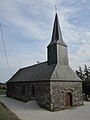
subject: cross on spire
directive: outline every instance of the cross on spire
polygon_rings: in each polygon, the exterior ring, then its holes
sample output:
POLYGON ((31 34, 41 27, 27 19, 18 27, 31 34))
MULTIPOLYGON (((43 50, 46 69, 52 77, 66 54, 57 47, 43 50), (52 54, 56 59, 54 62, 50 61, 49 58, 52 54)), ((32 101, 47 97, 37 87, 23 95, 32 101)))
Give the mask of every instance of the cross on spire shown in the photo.
POLYGON ((57 6, 55 4, 55 11, 57 11, 57 6))

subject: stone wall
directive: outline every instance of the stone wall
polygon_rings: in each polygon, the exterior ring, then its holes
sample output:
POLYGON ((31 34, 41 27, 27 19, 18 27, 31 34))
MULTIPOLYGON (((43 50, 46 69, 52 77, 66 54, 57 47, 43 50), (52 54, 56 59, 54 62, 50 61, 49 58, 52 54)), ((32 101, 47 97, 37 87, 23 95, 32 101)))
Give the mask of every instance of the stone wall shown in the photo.
POLYGON ((49 110, 50 110, 50 82, 46 81, 48 82, 43 82, 45 81, 41 82, 36 82, 35 84, 36 90, 36 94, 35 98, 40 106, 49 110))
POLYGON ((71 93, 72 95, 72 105, 73 107, 82 105, 83 103, 82 88, 82 83, 80 82, 56 82, 52 81, 51 83, 50 81, 50 88, 51 102, 51 111, 61 110, 62 109, 66 109, 67 107, 65 101, 65 96, 67 93, 71 93))
POLYGON ((45 108, 50 110, 50 82, 47 81, 43 82, 45 81, 40 82, 42 81, 38 82, 24 82, 10 83, 7 84, 7 91, 6 95, 9 97, 10 97, 24 101, 36 100, 41 107, 45 108), (24 87, 24 92, 23 89, 23 85, 24 87), (34 85, 34 89, 33 91, 33 87, 34 85), (34 91, 34 95, 33 93, 34 91))
POLYGON ((71 93, 72 95, 72 105, 73 107, 82 105, 83 104, 82 87, 82 83, 80 82, 60 82, 54 81, 48 82, 50 81, 42 81, 38 82, 40 81, 36 82, 26 82, 12 83, 8 83, 7 86, 7 96, 24 101, 36 100, 40 106, 47 109, 51 111, 55 111, 63 109, 66 109, 65 96, 67 93, 71 93))
POLYGON ((34 100, 35 98, 35 96, 32 91, 32 87, 34 83, 35 82, 18 82, 16 83, 8 83, 7 86, 7 90, 6 94, 9 98, 10 97, 24 101, 34 100))

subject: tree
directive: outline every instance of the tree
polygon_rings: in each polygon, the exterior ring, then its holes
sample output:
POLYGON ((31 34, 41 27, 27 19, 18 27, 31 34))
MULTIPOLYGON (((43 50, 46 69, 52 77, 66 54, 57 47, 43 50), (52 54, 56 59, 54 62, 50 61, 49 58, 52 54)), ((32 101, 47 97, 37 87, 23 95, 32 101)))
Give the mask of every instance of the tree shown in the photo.
POLYGON ((82 86, 83 84, 83 92, 85 95, 87 99, 88 94, 89 96, 90 94, 90 67, 87 67, 87 65, 84 65, 84 69, 82 71, 82 69, 79 65, 79 70, 76 71, 76 74, 79 75, 77 76, 83 80, 82 84, 83 82, 82 86))
POLYGON ((83 72, 81 67, 79 65, 79 70, 77 71, 76 69, 76 73, 80 79, 81 78, 83 81, 84 79, 83 72))
POLYGON ((85 64, 84 69, 84 74, 83 72, 84 78, 85 80, 89 80, 90 72, 87 66, 85 64))

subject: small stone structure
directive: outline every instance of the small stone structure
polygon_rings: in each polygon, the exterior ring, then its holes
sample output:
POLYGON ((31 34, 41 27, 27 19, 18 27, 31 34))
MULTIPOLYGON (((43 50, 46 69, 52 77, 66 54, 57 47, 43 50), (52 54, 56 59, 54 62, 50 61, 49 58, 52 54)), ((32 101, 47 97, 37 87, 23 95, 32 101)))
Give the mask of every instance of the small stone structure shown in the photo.
POLYGON ((47 61, 42 63, 27 67, 23 68, 22 68, 15 73, 7 82, 7 90, 6 94, 9 98, 10 97, 24 101, 36 100, 40 106, 47 109, 51 111, 55 111, 65 109, 69 107, 79 106, 83 104, 82 87, 82 82, 80 78, 76 75, 70 67, 68 61, 67 45, 64 43, 61 32, 57 14, 56 12, 55 19, 53 29, 52 38, 50 43, 47 48, 47 61))

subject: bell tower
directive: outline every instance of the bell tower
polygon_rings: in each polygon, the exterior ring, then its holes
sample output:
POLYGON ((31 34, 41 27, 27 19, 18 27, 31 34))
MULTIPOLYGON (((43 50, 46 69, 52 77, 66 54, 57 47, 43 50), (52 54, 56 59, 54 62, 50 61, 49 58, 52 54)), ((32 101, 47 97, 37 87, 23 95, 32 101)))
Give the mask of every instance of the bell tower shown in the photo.
POLYGON ((57 13, 56 12, 55 17, 53 29, 51 41, 49 45, 47 47, 47 61, 48 65, 56 64, 67 65, 68 65, 68 59, 67 46, 64 42, 62 36, 61 30, 60 27, 57 13))

